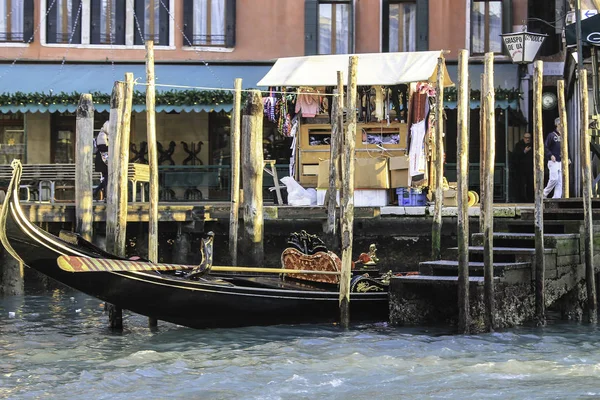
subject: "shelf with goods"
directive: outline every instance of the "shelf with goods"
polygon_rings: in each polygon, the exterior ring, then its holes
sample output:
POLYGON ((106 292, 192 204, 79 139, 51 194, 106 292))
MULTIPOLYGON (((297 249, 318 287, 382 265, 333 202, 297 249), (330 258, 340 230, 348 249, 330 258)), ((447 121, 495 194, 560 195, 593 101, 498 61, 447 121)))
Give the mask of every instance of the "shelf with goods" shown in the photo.
MULTIPOLYGON (((357 128, 355 150, 355 157, 359 158, 378 157, 393 157, 405 155, 407 149, 407 124, 395 122, 389 124, 385 122, 358 123, 357 128)), ((298 182, 305 187, 316 187, 318 178, 319 161, 329 159, 330 155, 331 124, 305 124, 300 127, 300 135, 298 151, 298 182)))

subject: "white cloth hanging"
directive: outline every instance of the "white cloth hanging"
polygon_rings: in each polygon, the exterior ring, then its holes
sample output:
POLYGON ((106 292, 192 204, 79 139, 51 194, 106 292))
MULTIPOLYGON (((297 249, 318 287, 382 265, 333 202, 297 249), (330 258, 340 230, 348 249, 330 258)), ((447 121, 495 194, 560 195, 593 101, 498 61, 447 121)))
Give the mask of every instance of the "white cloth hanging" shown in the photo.
POLYGON ((424 140, 426 133, 426 128, 425 119, 412 125, 410 130, 411 138, 409 153, 409 176, 411 177, 417 175, 424 174, 426 162, 425 159, 425 151, 424 140))

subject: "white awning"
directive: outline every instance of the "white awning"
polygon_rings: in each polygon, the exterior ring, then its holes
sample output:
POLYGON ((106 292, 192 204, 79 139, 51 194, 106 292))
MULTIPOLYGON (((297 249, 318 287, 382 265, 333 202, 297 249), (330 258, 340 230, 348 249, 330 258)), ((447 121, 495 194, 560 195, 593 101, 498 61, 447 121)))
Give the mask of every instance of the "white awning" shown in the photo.
MULTIPOLYGON (((355 54, 358 56, 357 86, 390 85, 423 81, 435 82, 437 77, 437 66, 438 58, 442 55, 442 51, 355 54)), ((347 76, 350 54, 342 55, 328 55, 282 58, 278 59, 268 73, 258 82, 257 86, 337 86, 337 71, 343 71, 346 80, 347 76)), ((444 78, 445 86, 453 85, 444 64, 444 78)))

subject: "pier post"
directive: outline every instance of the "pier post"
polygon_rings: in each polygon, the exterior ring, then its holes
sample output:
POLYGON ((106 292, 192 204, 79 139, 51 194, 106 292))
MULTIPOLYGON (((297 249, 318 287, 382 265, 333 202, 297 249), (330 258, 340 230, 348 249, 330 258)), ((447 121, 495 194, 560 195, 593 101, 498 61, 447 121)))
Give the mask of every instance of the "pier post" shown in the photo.
MULTIPOLYGON (((580 111, 580 121, 581 136, 580 145, 582 168, 582 191, 584 214, 584 240, 586 277, 587 299, 588 319, 590 323, 597 324, 597 296, 595 282, 595 274, 593 262, 593 229, 591 200, 592 190, 591 163, 590 147, 589 110, 587 70, 581 69, 579 72, 581 102, 580 111)), ((568 159, 562 159, 562 164, 568 163, 568 159)))
POLYGON ((263 245, 264 231, 263 206, 263 146, 262 142, 263 134, 263 106, 261 92, 253 89, 249 95, 246 104, 242 124, 242 155, 243 177, 243 211, 244 233, 243 237, 245 253, 247 257, 246 264, 253 266, 262 266, 264 259, 264 249, 263 245))
POLYGON ((242 79, 237 77, 234 82, 234 100, 231 118, 230 146, 231 174, 231 201, 230 216, 229 239, 229 252, 232 261, 232 265, 237 265, 238 240, 239 224, 240 171, 240 145, 241 123, 241 101, 242 79))
POLYGON ((340 278, 340 323, 343 328, 348 328, 350 321, 350 290, 353 238, 354 206, 354 196, 355 142, 357 123, 356 105, 357 93, 357 76, 358 56, 351 56, 349 60, 347 109, 348 113, 347 117, 348 123, 343 142, 342 155, 342 171, 340 204, 341 228, 341 232, 342 268, 340 278))
POLYGON ((332 107, 331 121, 332 128, 331 133, 329 183, 329 187, 326 200, 327 214, 327 219, 325 231, 329 248, 334 249, 339 249, 339 240, 338 236, 339 230, 337 200, 338 185, 340 181, 340 153, 341 145, 344 133, 343 116, 344 92, 343 71, 337 71, 337 91, 334 92, 335 96, 331 98, 333 106, 332 107))
POLYGON ((7 296, 12 296, 16 295, 19 296, 24 294, 24 267, 22 263, 14 258, 6 249, 0 247, 1 251, 0 256, 0 295, 7 296))
POLYGON ((562 167, 561 171, 562 175, 562 198, 570 198, 569 187, 570 184, 569 179, 569 171, 570 169, 568 147, 568 134, 567 117, 565 97, 565 93, 564 80, 558 80, 557 85, 559 115, 561 127, 561 153, 562 167))
POLYGON ((492 331, 495 327, 494 271, 493 260, 493 226, 494 218, 493 214, 494 186, 495 148, 495 111, 494 78, 494 54, 490 52, 485 54, 485 77, 486 81, 485 92, 485 96, 486 140, 486 153, 484 173, 485 190, 483 223, 484 247, 483 255, 484 263, 484 294, 486 313, 486 327, 488 331, 492 331))
POLYGON ((479 137, 480 145, 480 157, 479 180, 480 209, 479 220, 479 232, 484 233, 485 195, 486 197, 485 172, 485 163, 487 155, 486 142, 487 135, 486 112, 486 104, 485 97, 487 92, 486 87, 487 82, 485 72, 480 77, 480 133, 479 137))
MULTIPOLYGON (((158 199, 159 195, 158 166, 156 135, 155 106, 155 79, 154 56, 154 40, 146 40, 146 75, 147 79, 146 98, 147 144, 148 142, 149 184, 149 199, 150 203, 149 210, 148 258, 151 262, 156 263, 158 260, 158 199)), ((149 326, 154 327, 158 324, 155 318, 149 318, 149 326)))
POLYGON ((93 139, 94 117, 94 108, 91 94, 82 94, 78 106, 76 113, 76 158, 77 156, 75 183, 75 201, 76 231, 86 240, 91 241, 93 234, 93 180, 93 139))
POLYGON ((534 65, 533 88, 533 119, 534 135, 533 139, 534 151, 534 221, 535 243, 535 292, 536 316, 537 324, 541 326, 546 325, 545 298, 545 268, 544 245, 544 218, 543 214, 544 210, 543 198, 544 180, 544 139, 543 130, 542 107, 543 67, 543 61, 536 61, 534 65))
POLYGON ((435 197, 433 221, 432 232, 432 260, 439 260, 441 257, 441 240, 442 218, 443 199, 444 157, 444 141, 443 143, 444 113, 443 101, 444 91, 444 58, 439 56, 437 66, 437 88, 435 110, 436 121, 435 124, 435 134, 434 138, 435 144, 435 181, 433 186, 435 189, 435 197))
MULTIPOLYGON (((111 99, 111 104, 109 122, 109 160, 106 193, 106 243, 107 251, 114 254, 120 255, 116 240, 117 222, 117 206, 119 193, 117 189, 117 182, 119 166, 118 165, 119 160, 116 154, 119 154, 123 112, 124 104, 124 96, 125 84, 118 81, 114 83, 111 99)), ((109 327, 116 330, 122 330, 122 309, 112 304, 106 303, 106 307, 109 317, 109 327)))
POLYGON ((468 127, 470 107, 469 78, 468 67, 469 53, 468 49, 459 51, 458 77, 459 83, 458 87, 457 122, 457 153, 458 169, 457 178, 458 192, 457 197, 458 203, 457 234, 458 256, 458 329, 460 333, 469 333, 470 323, 469 296, 469 229, 468 202, 469 144, 469 132, 468 127))

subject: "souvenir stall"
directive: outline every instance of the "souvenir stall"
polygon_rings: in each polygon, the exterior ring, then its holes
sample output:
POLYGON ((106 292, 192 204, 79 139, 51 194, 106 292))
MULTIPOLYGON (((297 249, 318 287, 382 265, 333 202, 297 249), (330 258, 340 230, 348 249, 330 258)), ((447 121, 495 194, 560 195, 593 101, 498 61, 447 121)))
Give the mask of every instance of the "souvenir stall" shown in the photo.
MULTIPOLYGON (((385 205, 397 202, 401 205, 418 205, 425 202, 425 194, 420 191, 427 187, 433 130, 437 117, 433 114, 438 58, 443 56, 441 51, 422 52, 358 54, 358 86, 357 113, 358 119, 355 158, 355 205, 385 205), (365 194, 368 199, 367 204, 361 204, 360 194, 365 194)), ((265 117, 277 121, 281 134, 293 137, 290 153, 290 175, 305 188, 316 188, 318 196, 322 200, 327 189, 331 138, 331 104, 334 99, 333 90, 337 83, 337 71, 343 71, 346 76, 350 54, 280 58, 257 85, 269 88, 269 95, 264 98, 265 117)), ((444 86, 452 85, 444 64, 444 86)))

